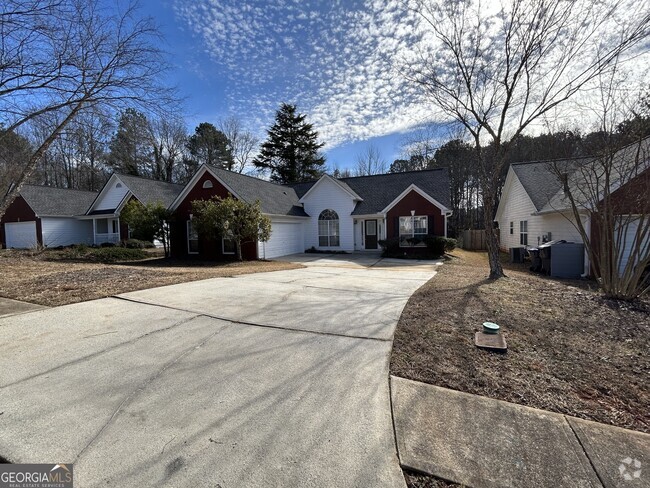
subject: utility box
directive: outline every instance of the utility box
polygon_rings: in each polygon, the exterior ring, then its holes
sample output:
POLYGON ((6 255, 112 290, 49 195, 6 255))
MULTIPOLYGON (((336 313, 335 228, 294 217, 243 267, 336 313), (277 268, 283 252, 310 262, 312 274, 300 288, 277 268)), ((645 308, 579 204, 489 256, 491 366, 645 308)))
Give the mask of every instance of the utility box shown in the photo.
POLYGON ((564 240, 557 240, 548 242, 539 246, 540 255, 542 266, 542 271, 553 277, 564 278, 580 278, 584 271, 584 244, 580 243, 567 242, 564 240))

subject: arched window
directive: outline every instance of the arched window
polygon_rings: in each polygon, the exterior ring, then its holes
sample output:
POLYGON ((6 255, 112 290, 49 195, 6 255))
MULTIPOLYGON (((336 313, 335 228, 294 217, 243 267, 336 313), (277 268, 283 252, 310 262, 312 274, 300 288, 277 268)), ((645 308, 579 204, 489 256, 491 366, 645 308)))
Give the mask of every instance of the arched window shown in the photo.
POLYGON ((318 220, 319 242, 319 247, 336 247, 340 245, 339 234, 339 218, 336 212, 330 209, 322 211, 318 220))
POLYGON ((208 180, 206 180, 205 182, 204 180, 203 186, 202 184, 203 189, 208 189, 213 188, 213 184, 212 181, 208 180))

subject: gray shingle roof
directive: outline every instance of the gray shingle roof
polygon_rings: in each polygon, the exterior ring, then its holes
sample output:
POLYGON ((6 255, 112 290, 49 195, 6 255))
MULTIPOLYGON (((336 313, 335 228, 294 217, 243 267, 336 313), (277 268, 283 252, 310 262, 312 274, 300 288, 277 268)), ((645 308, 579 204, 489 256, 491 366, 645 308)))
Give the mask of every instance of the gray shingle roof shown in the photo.
POLYGON ((562 160, 525 162, 521 163, 513 163, 511 166, 536 208, 538 212, 556 195, 561 188, 561 183, 557 175, 555 168, 566 173, 571 173, 578 165, 587 160, 586 158, 575 158, 562 160))
POLYGON ((300 199, 292 187, 278 184, 257 178, 225 170, 210 166, 210 170, 216 175, 242 199, 247 202, 252 203, 258 200, 260 201, 263 213, 278 215, 303 216, 307 216, 298 200, 300 199))
POLYGON ((144 204, 160 202, 168 208, 178 195, 183 189, 185 185, 174 184, 166 182, 128 175, 120 174, 115 175, 125 183, 129 189, 140 202, 144 204))
POLYGON ((438 169, 397 173, 358 177, 342 178, 341 180, 363 199, 356 207, 352 214, 359 215, 380 213, 405 190, 412 184, 415 185, 444 206, 451 209, 450 196, 450 187, 447 167, 438 169))
POLYGON ((97 196, 96 192, 67 189, 58 188, 46 186, 24 185, 20 190, 20 194, 36 214, 38 216, 70 216, 83 215, 97 196))

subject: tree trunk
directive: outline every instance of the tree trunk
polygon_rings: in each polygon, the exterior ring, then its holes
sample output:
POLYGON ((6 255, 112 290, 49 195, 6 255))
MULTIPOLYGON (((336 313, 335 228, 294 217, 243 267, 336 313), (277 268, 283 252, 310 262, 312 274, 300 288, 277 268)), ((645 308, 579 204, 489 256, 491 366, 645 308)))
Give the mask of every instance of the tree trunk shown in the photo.
POLYGON ((39 162, 49 147, 56 139, 62 131, 77 114, 85 103, 85 99, 82 99, 78 104, 74 106, 70 112, 66 117, 45 140, 37 150, 33 154, 28 161, 20 175, 10 191, 4 197, 0 203, 0 218, 3 217, 7 209, 19 194, 26 181, 31 175, 39 162))
POLYGON ((238 261, 243 261, 241 245, 241 241, 238 239, 235 240, 236 248, 236 257, 238 261))
POLYGON ((495 209, 495 201, 494 196, 496 192, 492 185, 485 185, 483 197, 483 213, 486 237, 486 241, 490 270, 489 279, 497 279, 505 276, 500 260, 500 255, 499 242, 497 232, 494 226, 493 217, 495 209))

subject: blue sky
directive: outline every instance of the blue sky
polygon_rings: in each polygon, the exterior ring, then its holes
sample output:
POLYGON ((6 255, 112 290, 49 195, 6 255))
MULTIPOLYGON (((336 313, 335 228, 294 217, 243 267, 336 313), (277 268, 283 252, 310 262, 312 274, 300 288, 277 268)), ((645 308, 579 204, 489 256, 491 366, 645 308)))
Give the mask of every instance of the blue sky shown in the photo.
POLYGON ((342 168, 352 166, 360 153, 371 141, 389 163, 399 155, 400 144, 409 130, 430 120, 431 108, 418 92, 401 78, 397 65, 417 39, 414 13, 404 11, 401 0, 281 0, 272 2, 253 0, 165 0, 160 2, 148 1, 143 3, 143 12, 156 20, 164 36, 174 69, 169 75, 185 97, 188 129, 203 121, 217 122, 221 118, 236 114, 254 132, 263 138, 265 128, 271 124, 276 110, 281 102, 296 103, 302 113, 306 113, 324 142, 328 162, 342 168))

